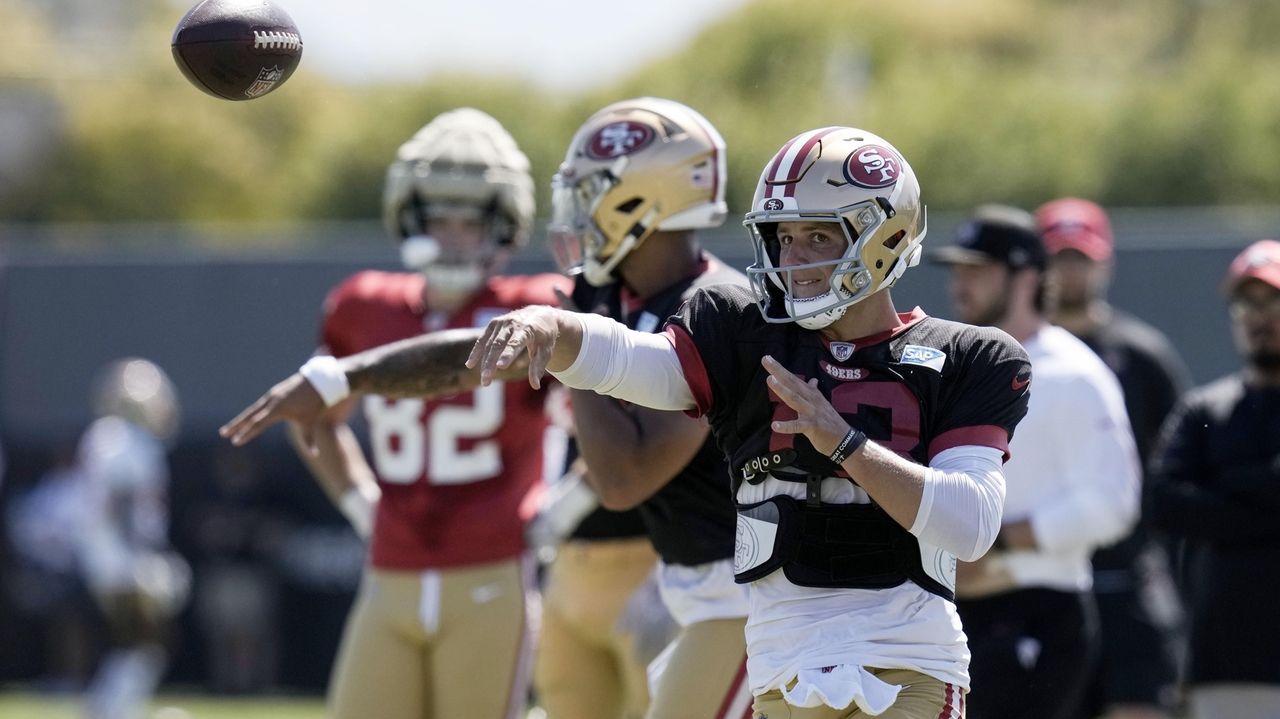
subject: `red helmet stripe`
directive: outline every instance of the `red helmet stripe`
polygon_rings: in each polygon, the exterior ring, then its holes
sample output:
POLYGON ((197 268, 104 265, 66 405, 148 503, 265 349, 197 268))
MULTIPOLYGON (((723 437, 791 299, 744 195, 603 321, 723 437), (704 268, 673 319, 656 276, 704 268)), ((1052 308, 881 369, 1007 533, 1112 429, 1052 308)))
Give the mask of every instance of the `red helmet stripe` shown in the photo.
POLYGON ((785 181, 794 177, 803 165, 804 160, 817 142, 830 133, 841 129, 837 127, 826 127, 804 133, 791 139, 778 151, 771 162, 765 175, 767 186, 767 196, 772 197, 788 197, 794 195, 795 182, 787 183, 785 181), (779 177, 779 171, 783 166, 788 168, 785 175, 779 177))
MULTIPOLYGON (((814 131, 801 147, 798 153, 794 156, 787 179, 795 178, 802 168, 805 161, 812 149, 827 135, 841 129, 837 127, 828 127, 814 131)), ((784 197, 793 197, 798 182, 788 182, 785 188, 784 197)))

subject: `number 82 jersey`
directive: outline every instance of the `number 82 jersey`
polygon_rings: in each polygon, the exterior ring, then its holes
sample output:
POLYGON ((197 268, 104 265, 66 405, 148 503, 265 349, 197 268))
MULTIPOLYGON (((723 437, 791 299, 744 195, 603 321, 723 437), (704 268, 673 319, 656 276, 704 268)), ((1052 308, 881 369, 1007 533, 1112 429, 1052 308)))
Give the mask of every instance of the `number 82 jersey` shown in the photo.
MULTIPOLYGON (((518 555, 524 549, 521 504, 543 475, 543 437, 548 426, 545 392, 533 390, 526 382, 497 382, 472 391, 435 399, 364 397, 362 406, 368 427, 367 452, 382 492, 371 540, 371 563, 376 568, 414 570, 498 561, 518 555)), ((356 274, 335 288, 325 303, 322 343, 334 356, 344 356, 424 333, 431 310, 423 301, 424 279, 420 274, 367 271, 356 274)), ((566 280, 558 275, 495 277, 465 306, 448 317, 440 329, 482 326, 493 316, 530 304, 556 304, 553 287, 568 289, 566 280)))

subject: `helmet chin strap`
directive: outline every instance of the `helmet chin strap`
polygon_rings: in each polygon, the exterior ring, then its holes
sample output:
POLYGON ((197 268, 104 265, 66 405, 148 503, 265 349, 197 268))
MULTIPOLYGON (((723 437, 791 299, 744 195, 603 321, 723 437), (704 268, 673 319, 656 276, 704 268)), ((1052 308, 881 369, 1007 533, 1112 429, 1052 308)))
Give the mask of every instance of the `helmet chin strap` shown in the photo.
POLYGON ((845 304, 834 307, 825 311, 817 311, 822 307, 835 304, 840 301, 831 290, 816 297, 796 299, 787 294, 784 299, 788 312, 793 315, 805 315, 811 312, 818 312, 812 316, 795 320, 798 325, 805 329, 814 330, 822 329, 832 324, 844 315, 849 305, 845 304))

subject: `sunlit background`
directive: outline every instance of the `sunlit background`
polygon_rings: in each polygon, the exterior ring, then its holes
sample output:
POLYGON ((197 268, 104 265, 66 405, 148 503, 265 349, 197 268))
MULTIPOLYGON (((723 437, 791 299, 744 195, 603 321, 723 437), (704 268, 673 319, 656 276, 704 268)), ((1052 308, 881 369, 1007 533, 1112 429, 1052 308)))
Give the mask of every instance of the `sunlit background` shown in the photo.
MULTIPOLYGON (((1280 234, 1280 42, 1280 5, 1269 0, 1089 0, 1067 3, 1050 0, 649 0, 640 3, 492 0, 281 0, 305 39, 302 66, 283 88, 255 102, 227 103, 204 95, 182 80, 169 53, 170 34, 187 6, 170 0, 0 0, 0 416, 0 436, 9 462, 0 493, 7 529, 23 499, 63 459, 90 417, 87 396, 92 373, 114 357, 141 354, 170 372, 184 404, 184 425, 173 450, 173 540, 196 570, 196 597, 185 612, 162 702, 200 716, 254 716, 208 696, 301 697, 263 716, 319 716, 318 700, 359 571, 362 548, 275 431, 246 450, 232 450, 216 438, 215 427, 312 352, 323 293, 356 268, 395 266, 395 254, 378 218, 382 175, 398 144, 440 111, 470 104, 501 119, 532 160, 543 215, 549 180, 575 127, 595 108, 630 95, 663 95, 696 107, 718 126, 729 145, 731 209, 745 211, 761 166, 781 143, 802 130, 833 123, 864 127, 891 139, 913 163, 930 209, 930 247, 948 241, 955 224, 977 203, 1006 201, 1029 209, 1061 194, 1091 198, 1110 208, 1118 237, 1116 301, 1168 333, 1201 383, 1235 367, 1217 284, 1232 254, 1251 240, 1280 234), (202 571, 251 571, 264 589, 246 646, 225 646, 225 622, 237 619, 235 599, 201 595, 202 571)), ((67 712, 101 639, 76 606, 62 607, 6 535, 0 542, 0 717, 50 716, 48 706, 67 712)), ((900 303, 948 314, 941 271, 922 265, 894 291, 900 303)), ((732 218, 707 244, 738 267, 749 261, 745 234, 732 218)), ((515 269, 549 268, 539 235, 515 269)))

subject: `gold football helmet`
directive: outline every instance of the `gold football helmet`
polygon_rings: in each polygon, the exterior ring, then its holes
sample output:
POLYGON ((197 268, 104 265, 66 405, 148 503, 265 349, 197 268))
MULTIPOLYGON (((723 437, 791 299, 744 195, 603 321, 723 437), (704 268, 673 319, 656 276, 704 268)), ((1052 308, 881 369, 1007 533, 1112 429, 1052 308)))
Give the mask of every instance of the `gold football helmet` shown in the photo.
POLYGON ((552 181, 552 215, 549 231, 551 250, 562 270, 571 275, 581 273, 590 284, 601 287, 614 281, 613 272, 626 256, 657 231, 697 229, 721 225, 728 211, 724 199, 726 169, 724 140, 704 116, 676 101, 646 97, 614 103, 593 114, 575 134, 564 161, 552 181))
POLYGON ((746 270, 764 318, 770 322, 795 322, 808 329, 822 329, 841 317, 850 305, 893 285, 906 269, 919 263, 927 224, 918 182, 907 160, 887 141, 867 131, 845 127, 827 127, 803 133, 789 140, 766 165, 760 177, 750 211, 744 219, 755 249, 755 262, 746 270), (843 255, 837 259, 780 268, 777 231, 779 221, 800 221, 837 223, 847 242, 843 255), (809 298, 793 297, 790 287, 793 270, 833 266, 828 292, 809 298))
POLYGON ((153 362, 138 357, 131 357, 112 362, 100 371, 93 382, 91 401, 94 414, 99 417, 112 416, 120 417, 140 427, 161 440, 171 438, 178 428, 180 417, 180 406, 174 386, 165 372, 153 362))
POLYGON ((383 220, 389 232, 400 244, 402 260, 408 269, 424 272, 433 286, 467 292, 482 284, 500 248, 521 246, 528 240, 535 204, 529 161, 503 126, 490 115, 472 108, 462 108, 438 115, 399 148, 396 159, 388 167, 383 196, 383 220), (488 228, 488 241, 481 247, 468 248, 464 256, 453 257, 425 232, 428 220, 448 217, 482 221, 488 228))

